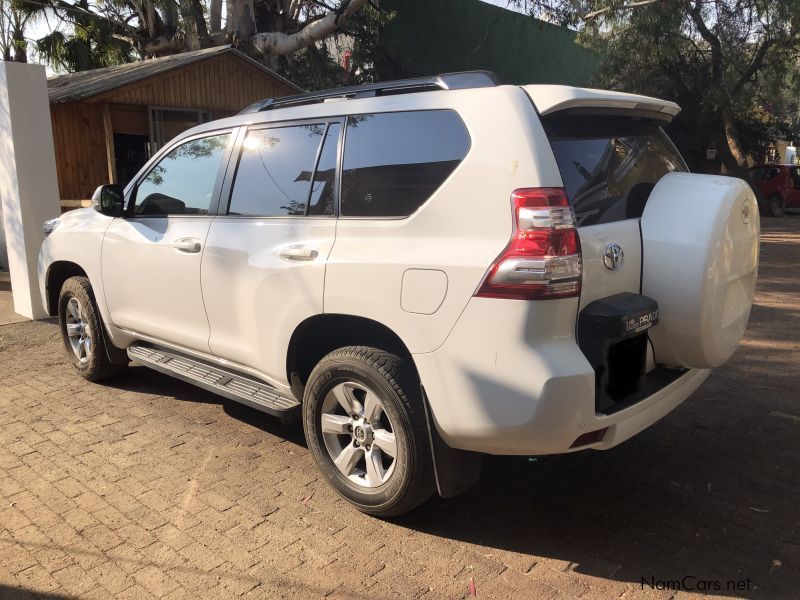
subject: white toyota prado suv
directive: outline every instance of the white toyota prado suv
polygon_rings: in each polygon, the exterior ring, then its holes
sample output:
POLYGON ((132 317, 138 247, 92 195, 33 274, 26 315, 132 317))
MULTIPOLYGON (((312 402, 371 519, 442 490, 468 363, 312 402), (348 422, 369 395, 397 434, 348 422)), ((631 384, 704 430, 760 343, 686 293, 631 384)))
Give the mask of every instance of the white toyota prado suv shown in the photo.
POLYGON ((49 223, 39 262, 40 289, 49 314, 58 315, 67 354, 78 373, 93 382, 115 374, 134 361, 288 421, 301 417, 308 446, 323 476, 343 497, 365 513, 387 517, 411 510, 435 493, 452 497, 478 480, 482 455, 538 455, 613 447, 653 424, 682 402, 734 352, 746 328, 757 278, 759 219, 752 191, 739 179, 691 174, 661 127, 680 111, 674 103, 636 95, 551 85, 501 86, 489 72, 471 72, 333 90, 260 102, 234 117, 200 125, 177 137, 158 152, 124 190, 112 184, 97 189, 93 209, 74 210, 49 223))

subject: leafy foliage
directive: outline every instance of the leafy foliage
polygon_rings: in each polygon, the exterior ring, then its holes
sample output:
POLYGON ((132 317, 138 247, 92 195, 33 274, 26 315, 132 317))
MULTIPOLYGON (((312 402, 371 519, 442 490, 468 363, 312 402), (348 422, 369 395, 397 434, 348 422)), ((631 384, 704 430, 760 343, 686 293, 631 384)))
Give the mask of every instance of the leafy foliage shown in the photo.
POLYGON ((596 78, 597 86, 666 98, 676 102, 684 109, 671 127, 671 134, 693 167, 704 166, 706 149, 718 149, 728 171, 745 174, 747 154, 756 154, 777 137, 794 138, 798 137, 797 71, 800 48, 800 0, 601 0, 514 0, 515 4, 536 16, 575 26, 580 32, 579 41, 602 54, 605 61, 596 78))
POLYGON ((22 0, 0 0, 0 60, 22 62, 27 62, 28 54, 28 43, 24 35, 26 27, 37 20, 37 11, 28 4, 22 0))
POLYGON ((280 58, 278 69, 282 74, 301 87, 312 90, 323 89, 345 85, 352 85, 390 78, 396 78, 398 73, 389 56, 379 44, 379 30, 394 17, 394 12, 381 10, 372 5, 367 5, 354 16, 347 25, 321 43, 309 46, 300 51, 280 58), (349 57, 348 61, 343 60, 345 56, 349 57))
MULTIPOLYGON (((35 49, 39 56, 58 70, 77 71, 109 66, 146 58, 231 43, 241 51, 273 68, 300 85, 311 89, 369 79, 379 51, 375 38, 377 30, 390 14, 362 0, 105 0, 0 0, 0 9, 13 2, 35 17, 45 17, 57 24, 50 33, 35 41, 35 49), (348 69, 342 70, 341 61, 346 52, 349 57, 348 69)), ((0 33, 4 22, 0 16, 0 33)))
POLYGON ((712 3, 701 1, 656 0, 638 7, 626 8, 627 3, 613 0, 591 3, 595 12, 609 9, 584 23, 580 39, 603 52, 606 59, 597 81, 601 85, 672 99, 684 108, 672 127, 672 133, 691 163, 702 166, 706 148, 717 148, 728 171, 744 174, 746 154, 756 154, 779 134, 788 134, 787 126, 793 110, 796 120, 798 106, 788 98, 786 82, 800 50, 800 0, 718 0, 712 3))
MULTIPOLYGON (((56 68, 72 72, 111 66, 130 62, 133 57, 133 46, 127 41, 114 37, 112 28, 107 22, 78 14, 71 23, 71 33, 68 34, 61 30, 55 30, 36 41, 36 50, 45 61, 56 68)), ((85 4, 86 0, 80 0, 80 4, 85 4)))

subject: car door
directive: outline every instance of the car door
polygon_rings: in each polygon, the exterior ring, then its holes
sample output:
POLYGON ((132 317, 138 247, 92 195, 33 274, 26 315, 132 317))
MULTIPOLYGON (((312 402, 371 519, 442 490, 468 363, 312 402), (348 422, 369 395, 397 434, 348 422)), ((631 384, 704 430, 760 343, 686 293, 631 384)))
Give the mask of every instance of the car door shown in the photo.
MULTIPOLYGON (((542 121, 557 163, 565 191, 573 208, 580 238, 583 271, 580 304, 581 312, 594 301, 624 293, 638 294, 642 293, 642 274, 645 246, 642 239, 641 222, 645 207, 656 184, 668 173, 687 171, 685 163, 657 121, 648 121, 621 114, 610 117, 602 112, 583 111, 576 113, 554 114, 543 117, 542 121)), ((651 345, 647 345, 645 352, 646 370, 655 366, 651 345)))
POLYGON ((233 131, 227 130, 190 138, 180 142, 167 151, 139 177, 128 200, 125 216, 114 221, 105 234, 102 256, 103 287, 112 322, 115 326, 193 350, 208 352, 209 327, 201 292, 200 275, 202 252, 217 203, 222 179, 232 145, 233 131))
POLYGON ((791 167, 789 171, 786 195, 785 200, 785 207, 788 208, 795 209, 800 208, 800 168, 796 167, 791 167))
POLYGON ((583 350, 592 337, 611 344, 600 352, 588 350, 608 362, 596 369, 597 374, 617 372, 616 389, 639 389, 642 373, 661 372, 655 367, 712 368, 723 364, 731 355, 745 331, 757 278, 759 221, 752 189, 739 179, 689 174, 682 158, 660 126, 666 112, 677 113, 677 105, 645 98, 636 99, 630 109, 621 109, 621 95, 608 96, 608 105, 593 112, 586 103, 603 103, 603 92, 587 91, 576 108, 575 97, 559 88, 530 86, 577 223, 583 264, 578 335, 583 350), (647 331, 648 342, 643 350, 640 337, 625 343, 602 337, 580 320, 593 300, 608 299, 622 307, 629 300, 639 302, 642 296, 658 304, 657 310, 634 315, 621 308, 625 332, 647 331))
POLYGON ((212 353, 222 358, 256 370, 279 383, 286 383, 285 352, 294 329, 308 317, 322 313, 326 261, 334 242, 336 226, 335 199, 338 183, 337 168, 342 125, 339 120, 322 119, 313 121, 251 126, 236 150, 223 191, 220 214, 212 223, 206 244, 202 267, 202 290, 210 325, 209 345, 212 353))
POLYGON ((684 162, 657 122, 643 122, 634 118, 619 116, 612 119, 601 113, 593 114, 587 113, 545 116, 542 120, 557 162, 565 190, 573 207, 580 237, 583 266, 583 280, 580 301, 581 310, 593 301, 623 292, 639 293, 641 284, 642 252, 640 221, 649 196, 658 181, 667 173, 687 170, 684 162))

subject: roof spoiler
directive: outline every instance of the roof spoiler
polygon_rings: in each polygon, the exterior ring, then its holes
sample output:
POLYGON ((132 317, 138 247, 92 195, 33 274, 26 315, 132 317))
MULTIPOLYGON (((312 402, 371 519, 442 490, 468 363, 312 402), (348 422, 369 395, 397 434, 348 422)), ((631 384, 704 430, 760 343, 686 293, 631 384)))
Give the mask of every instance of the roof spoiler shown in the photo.
POLYGON ((680 112, 680 107, 673 102, 646 96, 619 92, 555 85, 528 85, 523 87, 532 99, 540 115, 544 116, 563 111, 606 111, 610 113, 625 113, 634 112, 645 113, 663 120, 670 121, 680 112))

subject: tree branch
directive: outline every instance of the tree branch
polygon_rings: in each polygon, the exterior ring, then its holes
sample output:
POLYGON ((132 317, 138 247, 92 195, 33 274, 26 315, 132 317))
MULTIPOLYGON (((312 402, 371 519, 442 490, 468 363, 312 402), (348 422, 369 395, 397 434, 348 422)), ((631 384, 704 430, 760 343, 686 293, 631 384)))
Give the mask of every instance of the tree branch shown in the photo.
POLYGON ((191 11, 195 26, 195 30, 201 47, 205 48, 210 46, 211 41, 202 5, 200 0, 191 0, 191 11))
POLYGON ((347 23, 348 19, 355 14, 368 0, 342 0, 337 9, 328 13, 322 18, 307 25, 296 33, 289 35, 280 32, 262 33, 255 34, 252 39, 253 46, 265 55, 286 55, 306 47, 328 36, 347 23))
POLYGON ((722 49, 720 40, 707 26, 703 18, 701 11, 701 4, 699 0, 695 0, 694 5, 690 4, 691 8, 687 11, 695 25, 701 37, 708 43, 711 48, 711 58, 712 78, 715 84, 720 84, 722 65, 722 49))
POLYGON ((761 45, 754 55, 750 64, 734 85, 732 90, 734 95, 741 91, 745 84, 749 82, 753 77, 761 68, 767 53, 771 47, 775 44, 775 40, 771 39, 766 39, 761 45))
POLYGON ((664 0, 640 0, 630 3, 614 7, 609 6, 586 14, 583 18, 584 21, 588 21, 606 13, 634 9, 643 6, 654 4, 664 0))

